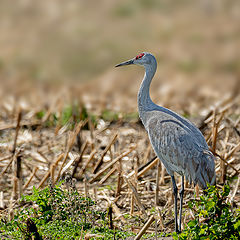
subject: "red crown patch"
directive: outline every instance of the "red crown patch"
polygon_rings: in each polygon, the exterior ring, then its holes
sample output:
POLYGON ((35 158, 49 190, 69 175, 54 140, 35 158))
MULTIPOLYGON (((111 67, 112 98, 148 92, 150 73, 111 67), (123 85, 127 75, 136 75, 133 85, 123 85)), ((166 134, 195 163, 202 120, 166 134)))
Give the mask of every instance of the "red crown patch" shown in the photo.
POLYGON ((136 56, 136 60, 142 58, 144 55, 144 53, 140 53, 140 54, 136 56))

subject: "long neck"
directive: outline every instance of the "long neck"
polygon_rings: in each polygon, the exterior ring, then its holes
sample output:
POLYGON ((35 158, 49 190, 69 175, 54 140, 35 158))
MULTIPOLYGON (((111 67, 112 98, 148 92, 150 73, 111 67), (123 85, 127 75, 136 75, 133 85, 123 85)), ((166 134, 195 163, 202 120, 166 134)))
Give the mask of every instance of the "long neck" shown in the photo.
POLYGON ((139 114, 141 115, 142 112, 152 108, 155 104, 151 100, 149 91, 151 82, 154 75, 156 71, 157 65, 156 59, 153 63, 154 64, 145 65, 145 74, 140 87, 138 94, 138 104, 139 114))

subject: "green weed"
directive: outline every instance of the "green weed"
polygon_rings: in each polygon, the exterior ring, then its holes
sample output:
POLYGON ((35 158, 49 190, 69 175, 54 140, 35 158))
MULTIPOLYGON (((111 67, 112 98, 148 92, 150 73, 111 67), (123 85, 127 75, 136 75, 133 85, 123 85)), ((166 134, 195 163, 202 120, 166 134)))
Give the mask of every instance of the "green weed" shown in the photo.
POLYGON ((109 224, 106 211, 99 211, 96 206, 95 202, 88 198, 83 197, 75 188, 74 186, 67 186, 67 189, 63 189, 62 184, 59 184, 53 187, 51 185, 42 190, 38 190, 34 186, 33 190, 33 194, 22 198, 22 202, 24 206, 31 204, 31 207, 23 207, 16 212, 14 218, 10 221, 3 217, 0 222, 0 235, 1 239, 32 239, 31 237, 35 235, 34 239, 72 239, 80 238, 81 234, 83 237, 88 233, 101 235, 98 239, 115 239, 123 239, 132 234, 118 229, 114 230, 109 229, 109 224), (36 231, 31 233, 29 226, 30 221, 35 227, 36 231), (36 236, 37 231, 38 238, 36 236))
POLYGON ((205 195, 200 196, 200 200, 189 201, 189 208, 194 210, 195 214, 195 219, 188 222, 183 232, 178 236, 175 232, 173 235, 173 239, 190 239, 194 240, 199 239, 209 239, 213 240, 228 239, 240 239, 240 209, 233 211, 230 204, 227 199, 230 189, 228 185, 224 185, 221 191, 214 186, 211 186, 206 190, 205 195))

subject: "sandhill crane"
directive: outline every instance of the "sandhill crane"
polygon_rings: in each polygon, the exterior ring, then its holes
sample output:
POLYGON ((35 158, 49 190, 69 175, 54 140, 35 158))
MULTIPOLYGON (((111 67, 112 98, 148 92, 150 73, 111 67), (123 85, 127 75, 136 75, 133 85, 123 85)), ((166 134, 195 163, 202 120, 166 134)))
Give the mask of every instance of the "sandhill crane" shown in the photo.
POLYGON ((212 153, 210 152, 207 144, 200 130, 192 123, 188 120, 174 112, 166 108, 157 105, 151 100, 149 92, 150 85, 157 68, 157 62, 155 58, 151 53, 143 52, 132 59, 117 65, 115 67, 134 64, 139 65, 143 65, 145 69, 145 74, 138 93, 138 109, 140 118, 148 134, 150 141, 155 152, 158 157, 162 162, 171 178, 173 187, 175 220, 175 232, 181 232, 181 222, 184 187, 184 175, 190 183, 198 184, 203 189, 207 188, 207 183, 214 184, 216 179, 214 157, 212 153), (177 197, 178 191, 174 176, 174 171, 182 176, 182 186, 179 193, 180 198, 179 223, 177 217, 177 197))

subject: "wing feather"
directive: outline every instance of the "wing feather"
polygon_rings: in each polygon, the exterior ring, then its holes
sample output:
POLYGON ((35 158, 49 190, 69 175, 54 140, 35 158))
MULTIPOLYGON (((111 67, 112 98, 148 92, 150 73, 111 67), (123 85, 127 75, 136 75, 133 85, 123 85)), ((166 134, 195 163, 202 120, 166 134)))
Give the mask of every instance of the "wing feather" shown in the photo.
POLYGON ((182 124, 174 120, 168 119, 166 120, 162 119, 158 119, 153 117, 149 121, 146 127, 151 142, 156 154, 165 166, 169 174, 171 175, 175 172, 185 176, 189 182, 199 183, 202 188, 206 188, 206 182, 212 183, 215 179, 215 170, 214 157, 209 151, 206 147, 208 145, 203 145, 204 139, 199 139, 200 135, 193 132, 193 131, 182 124))

